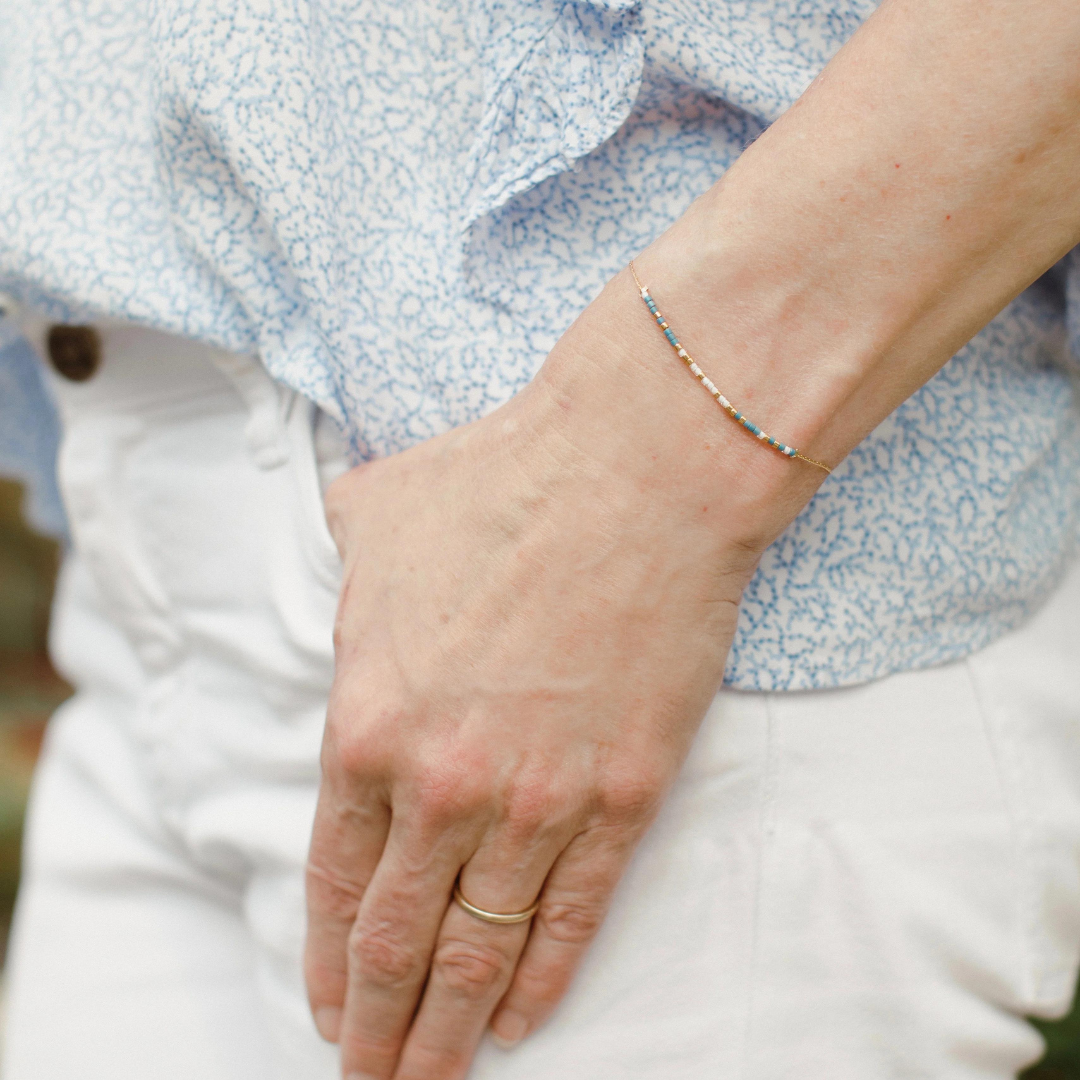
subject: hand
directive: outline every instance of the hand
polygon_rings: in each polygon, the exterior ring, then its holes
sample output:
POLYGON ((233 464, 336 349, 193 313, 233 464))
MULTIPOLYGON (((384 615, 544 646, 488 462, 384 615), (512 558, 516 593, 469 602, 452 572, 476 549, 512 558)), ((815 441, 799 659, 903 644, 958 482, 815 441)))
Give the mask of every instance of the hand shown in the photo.
MULTIPOLYGON (((717 505, 681 501, 675 474, 695 458, 671 431, 672 419, 685 419, 688 434, 727 431, 713 404, 688 377, 665 355, 632 287, 619 282, 657 370, 672 372, 672 415, 645 378, 636 385, 660 410, 649 420, 614 417, 626 434, 597 442, 623 454, 621 467, 584 447, 611 406, 583 421, 544 377, 493 415, 396 456, 359 467, 335 482, 327 498, 330 523, 343 555, 345 575, 336 635, 337 667, 324 742, 322 783, 308 871, 310 923, 306 961, 311 1004, 322 1034, 341 1043, 344 1074, 390 1080, 460 1080, 487 1025, 511 1043, 536 1028, 554 1008, 602 920, 614 888, 673 778, 721 678, 742 588, 757 562, 758 548, 740 541, 717 505), (489 912, 517 912, 541 899, 533 924, 491 926, 450 902, 458 875, 464 896, 489 912)), ((564 343, 580 369, 582 331, 564 343)))
MULTIPOLYGON (((324 774, 309 866, 308 985, 320 1030, 341 1042, 344 1071, 385 1080, 452 1080, 463 1077, 486 1024, 512 1041, 540 1024, 564 990, 721 677, 742 589, 764 548, 809 499, 823 474, 782 461, 717 414, 643 317, 633 288, 622 274, 564 337, 530 388, 488 418, 395 457, 354 470, 332 487, 328 511, 346 566, 337 637, 338 666, 324 745, 324 774), (465 896, 487 911, 516 911, 541 898, 533 926, 490 926, 449 902, 458 873, 465 896)), ((810 89, 637 263, 688 340, 708 343, 709 373, 748 414, 813 457, 835 464, 1008 301, 1080 240, 1080 126, 1073 124, 1080 87, 1074 60, 1080 29, 1075 3, 1053 0, 1034 21, 1022 0, 886 0, 810 89)))

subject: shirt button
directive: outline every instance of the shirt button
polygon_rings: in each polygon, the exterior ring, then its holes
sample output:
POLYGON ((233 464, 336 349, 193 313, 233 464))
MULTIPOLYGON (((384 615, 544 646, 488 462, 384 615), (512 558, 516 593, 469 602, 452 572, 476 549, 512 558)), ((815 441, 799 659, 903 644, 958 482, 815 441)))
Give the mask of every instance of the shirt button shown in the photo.
POLYGON ((52 365, 58 373, 67 379, 76 382, 86 381, 94 374, 100 365, 101 343, 98 332, 90 326, 55 325, 49 329, 47 339, 47 350, 52 365))

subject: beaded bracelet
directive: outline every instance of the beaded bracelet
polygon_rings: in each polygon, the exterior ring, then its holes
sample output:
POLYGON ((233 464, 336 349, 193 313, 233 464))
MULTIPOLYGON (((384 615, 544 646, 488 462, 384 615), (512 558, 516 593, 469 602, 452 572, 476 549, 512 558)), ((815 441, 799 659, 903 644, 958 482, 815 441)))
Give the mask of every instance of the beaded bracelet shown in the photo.
POLYGON ((759 439, 789 458, 802 460, 830 474, 830 467, 806 456, 769 435, 733 406, 697 364, 681 344, 659 311, 647 288, 641 284, 632 260, 629 265, 642 300, 676 354, 729 415, 759 439))

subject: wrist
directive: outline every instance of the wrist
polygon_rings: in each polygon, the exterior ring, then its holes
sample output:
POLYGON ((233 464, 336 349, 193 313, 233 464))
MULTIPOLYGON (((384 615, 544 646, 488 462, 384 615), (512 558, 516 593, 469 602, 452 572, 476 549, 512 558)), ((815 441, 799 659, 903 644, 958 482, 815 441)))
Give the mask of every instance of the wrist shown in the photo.
MULTIPOLYGON (((887 397, 864 392, 896 356, 922 299, 895 282, 887 298, 861 279, 877 275, 867 264, 866 243, 846 236, 818 238, 810 199, 797 212, 783 208, 779 191, 768 193, 757 190, 758 169, 749 173, 751 183, 729 174, 635 261, 638 272, 689 352, 731 403, 768 433, 832 469, 918 382, 879 411, 887 397)), ((810 471, 810 480, 823 481, 811 467, 799 462, 796 475, 810 471)))
POLYGON ((662 513, 686 530, 706 529, 714 541, 760 554, 813 494, 826 474, 812 465, 783 456, 763 443, 727 415, 675 354, 647 311, 628 269, 618 274, 561 339, 519 404, 528 428, 549 443, 557 441, 570 459, 598 470, 610 491, 623 490, 629 502, 640 496, 656 513, 662 513))

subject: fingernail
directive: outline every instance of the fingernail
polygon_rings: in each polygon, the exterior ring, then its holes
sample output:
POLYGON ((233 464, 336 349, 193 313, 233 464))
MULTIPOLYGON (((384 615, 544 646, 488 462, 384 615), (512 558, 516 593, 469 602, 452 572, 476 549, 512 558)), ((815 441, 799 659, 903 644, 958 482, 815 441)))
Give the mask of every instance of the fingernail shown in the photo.
POLYGON ((504 1010, 492 1021, 492 1039, 499 1048, 506 1050, 512 1048, 523 1039, 528 1029, 528 1020, 520 1014, 511 1010, 504 1010))
POLYGON ((315 1010, 313 1014, 315 1024, 319 1033, 324 1040, 333 1043, 337 1043, 339 1039, 342 1019, 342 1009, 338 1007, 324 1006, 315 1010))

